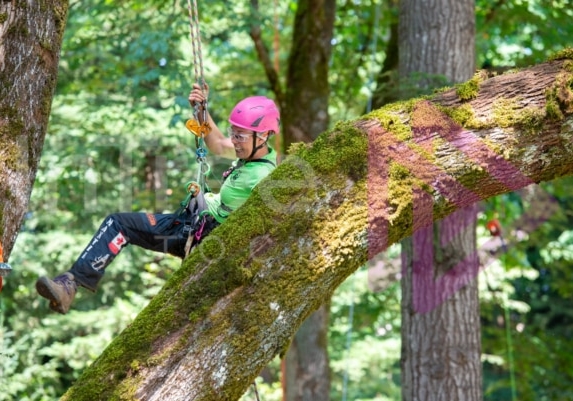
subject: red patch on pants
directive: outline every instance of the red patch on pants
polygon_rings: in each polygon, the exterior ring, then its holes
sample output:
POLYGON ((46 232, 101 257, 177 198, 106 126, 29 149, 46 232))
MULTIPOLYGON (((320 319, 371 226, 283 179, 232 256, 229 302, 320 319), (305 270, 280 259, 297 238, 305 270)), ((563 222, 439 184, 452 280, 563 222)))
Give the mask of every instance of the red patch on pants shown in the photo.
POLYGON ((126 245, 127 242, 125 238, 121 232, 116 235, 116 236, 108 245, 108 247, 113 254, 117 255, 120 251, 122 247, 126 245))
POLYGON ((156 223, 156 219, 154 215, 152 214, 147 214, 147 216, 149 223, 153 226, 155 226, 157 222, 156 223))

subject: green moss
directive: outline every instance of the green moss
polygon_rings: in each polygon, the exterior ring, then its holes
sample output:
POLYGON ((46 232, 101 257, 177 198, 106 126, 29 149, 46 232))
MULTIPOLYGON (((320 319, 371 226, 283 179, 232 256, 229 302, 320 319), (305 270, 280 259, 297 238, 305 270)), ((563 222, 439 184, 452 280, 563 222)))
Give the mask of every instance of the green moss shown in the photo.
POLYGON ((469 80, 464 83, 459 84, 455 86, 456 90, 456 93, 461 100, 466 101, 474 99, 478 97, 479 90, 481 82, 485 79, 484 73, 478 71, 473 78, 469 80))
POLYGON ((137 372, 140 368, 140 362, 137 360, 133 360, 131 364, 131 370, 137 372))
POLYGON ((553 98, 548 98, 546 102, 545 111, 547 116, 550 120, 557 121, 562 120, 564 116, 560 109, 558 102, 553 98))
POLYGON ((537 108, 527 107, 522 109, 519 117, 519 122, 518 124, 525 133, 530 134, 536 134, 541 132, 543 128, 544 122, 546 115, 545 111, 537 108))
POLYGON ((30 33, 26 26, 14 24, 9 27, 6 33, 6 36, 13 36, 20 37, 18 36, 24 37, 28 37, 30 33))
POLYGON ((364 117, 376 119, 384 129, 394 134, 396 138, 402 141, 409 141, 412 137, 412 131, 410 126, 407 122, 410 118, 406 118, 412 111, 416 104, 423 99, 418 98, 407 101, 390 104, 372 112, 364 117))
POLYGON ((7 13, 3 12, 5 13, 0 13, 0 24, 5 22, 6 21, 8 17, 7 13))
POLYGON ((553 120, 561 120, 565 114, 573 113, 573 73, 569 72, 563 72, 557 76, 553 85, 545 91, 546 99, 546 111, 547 117, 553 120))
POLYGON ((0 152, 2 156, 2 161, 8 169, 15 171, 27 171, 28 167, 25 162, 27 158, 23 156, 23 152, 16 143, 11 143, 5 150, 0 152))
MULTIPOLYGON (((413 198, 412 197, 412 190, 419 181, 415 179, 407 168, 398 164, 394 163, 390 167, 389 173, 388 192, 389 203, 388 220, 391 225, 397 224, 397 218, 403 216, 410 220, 413 218, 412 211, 413 198)), ((411 231, 406 234, 411 234, 411 231)))
MULTIPOLYGON (((312 147, 300 147, 292 160, 288 162, 288 170, 276 171, 277 180, 286 180, 286 182, 293 182, 293 176, 312 182, 314 172, 321 173, 339 172, 342 166, 342 173, 355 180, 364 175, 368 167, 368 161, 363 158, 368 148, 368 141, 363 132, 356 127, 354 121, 336 123, 335 128, 320 135, 313 143, 312 147), (346 149, 342 153, 340 149, 346 149)), ((300 181, 298 186, 300 191, 300 185, 307 185, 300 181)), ((273 191, 280 195, 282 190, 273 191)), ((281 170, 285 168, 282 163, 281 170)))
POLYGON ((16 138, 21 135, 24 128, 24 124, 21 120, 18 110, 15 108, 8 107, 0 108, 0 116, 1 116, 8 121, 8 125, 0 126, 0 137, 16 138))
POLYGON ((19 144, 18 139, 24 135, 24 125, 16 109, 5 107, 0 110, 0 115, 6 119, 7 123, 8 124, 0 125, 0 136, 1 140, 0 153, 3 156, 1 162, 8 168, 14 171, 22 171, 28 169, 28 167, 25 163, 27 157, 23 157, 23 150, 17 145, 19 144))
POLYGON ((553 61, 557 60, 568 59, 573 60, 573 48, 565 48, 552 55, 548 58, 548 61, 553 61))
POLYGON ((454 107, 449 107, 437 106, 440 110, 451 118, 455 121, 461 126, 468 128, 472 128, 476 129, 481 127, 483 124, 477 121, 473 108, 470 104, 467 103, 460 106, 454 107))
POLYGON ((512 99, 500 98, 494 102, 492 109, 492 114, 495 124, 503 128, 514 126, 519 119, 519 106, 516 99, 512 99))
POLYGON ((40 42, 40 46, 44 49, 48 51, 52 51, 53 49, 52 44, 47 40, 43 40, 40 42))
POLYGON ((502 128, 514 127, 519 127, 525 134, 531 134, 540 132, 543 126, 546 115, 546 111, 541 110, 535 107, 523 107, 518 103, 519 99, 515 98, 511 99, 500 98, 494 103, 492 112, 494 125, 496 125, 502 128))

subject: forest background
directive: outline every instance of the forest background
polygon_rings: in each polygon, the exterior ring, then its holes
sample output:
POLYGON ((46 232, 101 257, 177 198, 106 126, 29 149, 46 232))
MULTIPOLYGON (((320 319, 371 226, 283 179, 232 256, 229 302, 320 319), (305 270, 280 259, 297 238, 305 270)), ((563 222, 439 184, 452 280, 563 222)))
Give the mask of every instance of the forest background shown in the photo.
MULTIPOLYGON (((148 2, 118 4, 82 1, 71 3, 62 51, 56 96, 29 212, 10 259, 15 271, 9 276, 0 297, 0 400, 56 400, 117 334, 125 328, 180 264, 180 260, 128 247, 107 273, 97 294, 81 292, 70 315, 52 315, 33 289, 37 276, 56 274, 69 268, 105 215, 117 211, 173 211, 184 196, 183 184, 196 175, 194 140, 182 125, 191 113, 186 97, 194 77, 186 6, 148 2)), ((573 399, 573 357, 564 351, 571 349, 573 316, 571 309, 573 241, 570 178, 544 184, 535 193, 525 191, 492 199, 480 205, 479 243, 484 246, 490 239, 484 224, 496 216, 512 239, 502 258, 483 257, 484 268, 480 274, 484 392, 485 400, 510 399, 513 390, 523 399, 548 400, 573 399), (520 230, 524 217, 544 222, 530 231, 520 230)), ((359 270, 342 285, 332 299, 329 334, 329 349, 333 399, 368 400, 400 400, 400 286, 396 280, 373 281, 374 264, 359 270)), ((361 116, 376 94, 392 94, 393 72, 381 69, 390 54, 391 29, 397 18, 397 6, 394 2, 346 1, 338 3, 330 67, 330 122, 361 116)), ((554 52, 572 44, 572 8, 568 1, 504 1, 476 3, 478 67, 498 71, 540 63, 554 52)), ((249 3, 235 1, 199 4, 205 75, 211 86, 210 110, 223 129, 226 115, 236 101, 249 94, 270 94, 269 85, 248 32, 252 10, 249 3)), ((268 1, 259 4, 264 40, 270 44, 278 37, 279 78, 288 53, 296 2, 268 1)), ((264 401, 281 400, 279 360, 264 370, 258 387, 264 401)), ((380 258, 386 272, 399 272, 399 246, 393 247, 380 258)), ((213 189, 217 189, 226 162, 211 158, 213 189)))

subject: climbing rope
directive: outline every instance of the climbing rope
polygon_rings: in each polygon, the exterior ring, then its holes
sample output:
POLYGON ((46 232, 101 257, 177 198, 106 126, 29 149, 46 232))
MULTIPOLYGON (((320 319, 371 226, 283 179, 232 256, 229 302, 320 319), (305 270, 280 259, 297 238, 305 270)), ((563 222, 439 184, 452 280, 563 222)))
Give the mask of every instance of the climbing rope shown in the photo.
POLYGON ((345 356, 346 360, 346 365, 343 374, 342 401, 346 401, 348 393, 349 369, 350 364, 348 360, 351 347, 353 326, 354 314, 354 298, 352 294, 354 294, 354 275, 349 278, 351 281, 351 287, 350 291, 351 297, 349 308, 348 317, 348 328, 346 334, 345 356))
MULTIPOLYGON (((489 290, 492 294, 492 298, 496 300, 504 312, 505 332, 507 347, 507 351, 509 374, 510 379, 511 399, 513 401, 517 401, 517 388, 515 374, 515 364, 514 349, 512 340, 509 302, 509 299, 504 297, 498 296, 496 291, 490 287, 488 280, 486 278, 486 283, 489 290)), ((497 218, 495 218, 486 222, 486 227, 492 237, 499 237, 500 239, 503 252, 499 259, 505 271, 507 271, 506 259, 508 250, 502 232, 502 228, 497 218)), ((484 270, 484 274, 487 274, 487 270, 484 270)))
MULTIPOLYGON (((345 347, 346 357, 346 365, 343 372, 342 401, 347 401, 349 382, 349 363, 348 359, 351 347, 354 313, 354 300, 351 298, 348 315, 348 328, 346 334, 346 343, 345 347)), ((371 55, 373 62, 375 60, 377 49, 377 35, 380 16, 380 6, 377 4, 375 11, 374 33, 371 45, 371 55)), ((367 104, 367 112, 370 112, 372 108, 373 92, 371 89, 367 104)), ((367 85, 370 89, 374 80, 374 72, 371 68, 367 85)), ((351 281, 352 289, 354 286, 354 281, 351 281)), ((348 280, 354 280, 352 275, 348 280)), ((350 293, 354 293, 353 289, 350 293)))
POLYGON ((196 81, 203 87, 204 83, 203 63, 202 56, 201 42, 199 26, 198 8, 195 0, 191 4, 191 0, 187 0, 188 5, 190 29, 190 35, 192 44, 194 64, 194 69, 196 81))
MULTIPOLYGON (((207 118, 208 114, 207 106, 208 100, 200 104, 194 104, 194 119, 187 120, 186 125, 187 129, 195 135, 196 139, 196 154, 199 165, 196 182, 187 183, 187 192, 192 196, 197 196, 200 191, 205 191, 206 187, 206 177, 211 169, 206 161, 207 150, 204 139, 211 131, 207 118)), ((187 0, 189 14, 190 36, 192 44, 195 80, 199 85, 202 91, 205 85, 201 44, 199 25, 198 9, 196 0, 187 0)), ((257 401, 260 401, 255 380, 254 380, 253 387, 257 401)), ((190 253, 186 246, 186 256, 190 253)), ((186 200, 190 200, 190 195, 186 200)))
MULTIPOLYGON (((371 52, 372 65, 376 65, 377 42, 379 29, 380 13, 380 4, 377 4, 375 11, 375 16, 373 32, 373 38, 371 46, 372 54, 371 52)), ((370 91, 370 95, 368 99, 367 106, 367 112, 369 113, 372 109, 373 97, 374 91, 372 87, 374 82, 374 69, 369 66, 370 72, 368 81, 367 86, 370 91)))
POLYGON ((257 388, 256 381, 257 380, 253 381, 253 388, 256 399, 256 401, 260 401, 259 394, 257 388))
POLYGON ((512 398, 512 401, 517 401, 517 389, 515 375, 515 369, 514 350, 512 341, 511 328, 510 315, 509 308, 506 301, 503 306, 504 308, 504 316, 505 324, 506 338, 508 353, 508 361, 510 377, 510 385, 512 398))
MULTIPOLYGON (((279 64, 280 58, 280 43, 279 20, 279 9, 278 0, 274 0, 274 38, 273 42, 274 54, 274 68, 278 77, 280 73, 280 68, 279 64)), ((282 156, 281 146, 281 135, 278 133, 276 133, 275 138, 275 147, 277 154, 277 165, 280 164, 282 156)))
MULTIPOLYGON (((205 144, 205 138, 211 130, 208 121, 207 101, 194 105, 194 118, 187 120, 186 125, 187 129, 195 135, 196 149, 196 158, 199 165, 196 181, 197 185, 186 188, 195 190, 192 196, 196 196, 202 191, 209 190, 206 186, 206 177, 210 171, 210 167, 206 161, 207 151, 205 144)), ((195 79, 202 90, 205 86, 200 33, 198 9, 196 0, 187 0, 189 16, 190 37, 192 44, 193 59, 195 79)))

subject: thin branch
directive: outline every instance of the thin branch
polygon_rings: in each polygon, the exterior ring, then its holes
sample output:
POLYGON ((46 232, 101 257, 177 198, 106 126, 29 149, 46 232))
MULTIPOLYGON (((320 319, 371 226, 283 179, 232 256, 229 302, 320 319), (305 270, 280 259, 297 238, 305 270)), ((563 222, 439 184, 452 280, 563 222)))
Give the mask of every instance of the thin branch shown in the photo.
POLYGON ((258 0, 251 0, 251 4, 253 11, 253 17, 250 31, 250 35, 254 43, 258 57, 262 64, 270 84, 272 90, 276 97, 278 103, 282 106, 284 97, 283 91, 280 85, 279 77, 271 59, 268 49, 263 40, 261 32, 259 6, 258 0))

